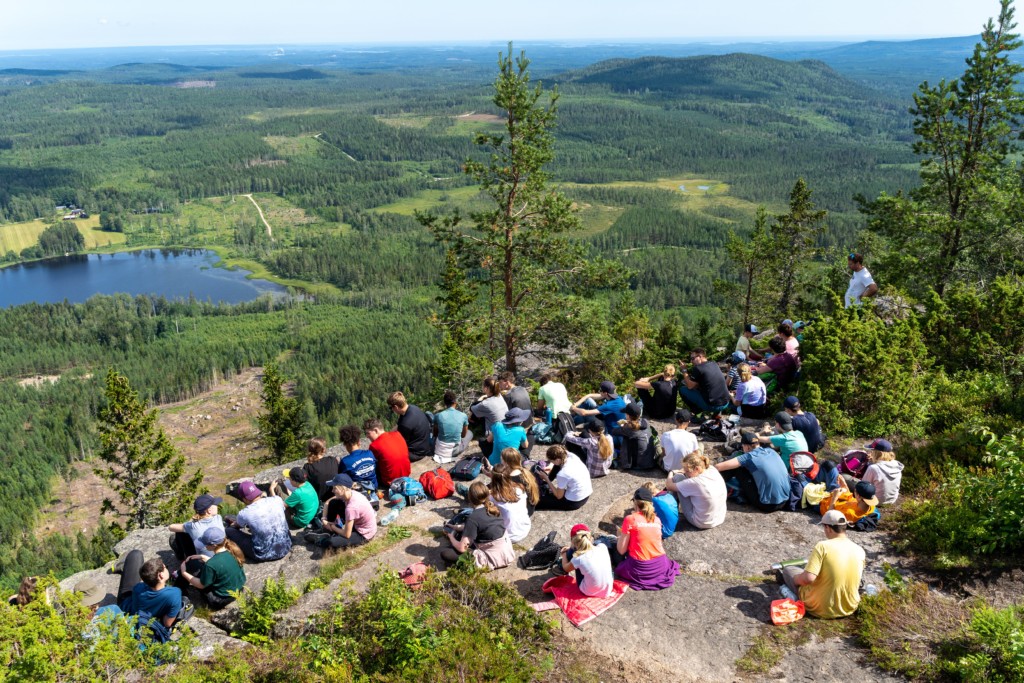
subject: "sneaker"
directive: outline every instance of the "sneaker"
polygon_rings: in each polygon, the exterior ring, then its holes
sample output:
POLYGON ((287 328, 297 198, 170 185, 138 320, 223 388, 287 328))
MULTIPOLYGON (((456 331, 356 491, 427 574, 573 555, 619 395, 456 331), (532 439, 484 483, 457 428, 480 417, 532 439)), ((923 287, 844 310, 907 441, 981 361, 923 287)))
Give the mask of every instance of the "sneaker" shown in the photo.
POLYGON ((784 585, 780 587, 780 592, 783 597, 795 601, 799 601, 799 598, 788 586, 784 585))
POLYGON ((304 534, 304 541, 322 548, 321 541, 325 541, 329 542, 330 537, 330 533, 317 533, 312 532, 304 534))

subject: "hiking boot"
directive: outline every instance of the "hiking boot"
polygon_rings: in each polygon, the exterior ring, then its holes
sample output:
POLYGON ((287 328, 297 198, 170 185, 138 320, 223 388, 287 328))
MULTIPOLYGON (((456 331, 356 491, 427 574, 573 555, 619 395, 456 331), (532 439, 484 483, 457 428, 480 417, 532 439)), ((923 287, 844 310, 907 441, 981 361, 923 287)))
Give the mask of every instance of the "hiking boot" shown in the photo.
POLYGON ((311 532, 304 535, 304 541, 309 544, 312 544, 318 547, 326 547, 321 543, 324 542, 329 543, 329 541, 331 534, 327 533, 317 533, 311 532))

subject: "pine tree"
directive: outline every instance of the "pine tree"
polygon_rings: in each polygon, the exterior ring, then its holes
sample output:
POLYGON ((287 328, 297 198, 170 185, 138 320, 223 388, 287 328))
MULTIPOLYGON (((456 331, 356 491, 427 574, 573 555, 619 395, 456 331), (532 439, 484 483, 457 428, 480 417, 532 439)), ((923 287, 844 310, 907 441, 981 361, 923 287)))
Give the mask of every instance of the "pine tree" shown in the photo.
MULTIPOLYGON (((477 134, 474 143, 487 152, 486 161, 468 160, 464 171, 475 179, 493 203, 493 209, 469 214, 473 226, 465 227, 458 212, 446 217, 417 213, 417 217, 454 256, 479 295, 464 320, 471 337, 462 341, 469 347, 481 333, 483 348, 462 348, 463 353, 482 353, 492 359, 504 355, 506 369, 516 372, 518 355, 530 344, 550 344, 563 347, 570 343, 562 321, 580 313, 580 297, 596 288, 624 284, 626 275, 618 265, 586 254, 584 243, 571 237, 581 226, 577 210, 564 195, 549 188, 549 176, 544 167, 553 159, 552 129, 556 116, 557 90, 550 93, 547 103, 541 101, 545 93, 541 87, 530 88, 529 61, 523 53, 513 59, 511 43, 508 55, 499 55, 499 74, 495 82, 493 103, 502 112, 503 130, 500 134, 477 134)), ((451 328, 457 321, 445 319, 441 322, 451 328)))
POLYGON ((778 215, 769 230, 771 250, 765 257, 769 264, 769 271, 778 286, 777 314, 783 317, 790 316, 798 295, 796 289, 801 272, 811 261, 815 252, 815 242, 824 230, 823 222, 828 212, 824 210, 816 210, 811 198, 811 191, 803 179, 799 177, 790 193, 789 213, 778 215))
POLYGON ((110 368, 106 377, 105 404, 98 413, 100 442, 99 459, 107 465, 93 469, 116 493, 116 500, 104 499, 101 510, 103 514, 113 513, 124 521, 111 524, 114 529, 128 531, 138 528, 147 528, 178 521, 185 517, 195 496, 200 492, 203 474, 200 469, 185 479, 185 457, 178 452, 157 423, 157 410, 148 410, 125 376, 110 368))
POLYGON ((257 430, 259 439, 270 451, 270 456, 256 461, 280 464, 301 458, 305 453, 306 441, 309 437, 309 431, 303 406, 297 399, 285 395, 284 380, 275 364, 269 364, 263 371, 261 395, 265 409, 256 418, 257 430))

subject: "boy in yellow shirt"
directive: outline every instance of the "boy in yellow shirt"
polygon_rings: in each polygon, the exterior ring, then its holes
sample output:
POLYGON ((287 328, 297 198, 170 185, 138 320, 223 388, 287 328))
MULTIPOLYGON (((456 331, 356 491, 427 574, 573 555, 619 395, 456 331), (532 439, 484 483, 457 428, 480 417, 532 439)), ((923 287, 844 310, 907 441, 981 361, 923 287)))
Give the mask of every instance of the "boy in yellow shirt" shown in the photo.
POLYGON ((804 601, 808 613, 819 618, 839 618, 849 616, 856 611, 860 600, 859 589, 865 564, 865 551, 846 536, 847 520, 841 511, 832 509, 826 512, 821 521, 827 539, 816 544, 806 567, 785 567, 781 573, 787 589, 804 601))

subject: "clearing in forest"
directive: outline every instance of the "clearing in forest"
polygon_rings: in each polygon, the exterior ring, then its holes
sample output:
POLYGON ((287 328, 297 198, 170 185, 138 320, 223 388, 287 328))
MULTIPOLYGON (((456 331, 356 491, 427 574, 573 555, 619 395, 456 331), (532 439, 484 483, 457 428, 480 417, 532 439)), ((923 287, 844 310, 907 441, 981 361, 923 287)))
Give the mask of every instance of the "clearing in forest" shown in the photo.
MULTIPOLYGON (((0 255, 9 251, 17 253, 38 243, 39 236, 48 226, 41 218, 30 221, 4 224, 0 224, 0 255)), ((72 222, 85 239, 85 248, 89 250, 124 243, 127 237, 122 233, 103 231, 99 229, 99 215, 93 215, 85 219, 76 219, 72 222)))

